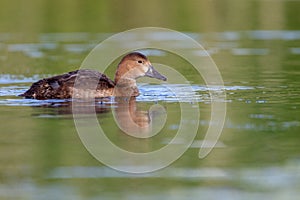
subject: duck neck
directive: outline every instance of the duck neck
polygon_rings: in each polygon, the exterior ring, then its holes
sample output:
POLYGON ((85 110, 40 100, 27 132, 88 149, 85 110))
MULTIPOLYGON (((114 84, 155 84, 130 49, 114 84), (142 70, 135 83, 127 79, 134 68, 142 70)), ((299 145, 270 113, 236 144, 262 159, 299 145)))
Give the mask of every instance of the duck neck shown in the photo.
POLYGON ((135 79, 127 78, 121 78, 119 79, 115 78, 115 84, 120 87, 129 87, 136 86, 136 81, 135 79))
POLYGON ((137 96, 139 95, 139 91, 136 84, 136 80, 135 79, 127 78, 122 78, 120 79, 115 79, 115 87, 114 92, 115 90, 115 96, 137 96))

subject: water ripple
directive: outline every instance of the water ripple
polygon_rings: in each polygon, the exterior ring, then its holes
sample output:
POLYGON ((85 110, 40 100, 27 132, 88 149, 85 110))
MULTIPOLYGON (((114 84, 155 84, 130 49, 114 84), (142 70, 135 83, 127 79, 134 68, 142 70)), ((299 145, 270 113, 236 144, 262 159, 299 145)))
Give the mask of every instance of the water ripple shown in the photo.
MULTIPOLYGON (((250 90, 254 89, 253 87, 245 86, 211 86, 210 87, 203 85, 174 84, 153 85, 147 84, 140 84, 139 87, 141 95, 137 97, 137 101, 148 102, 155 102, 159 101, 170 102, 189 102, 187 103, 205 102, 210 103, 211 99, 209 92, 214 92, 214 96, 215 100, 223 102, 227 100, 223 97, 223 90, 227 91, 250 90)), ((41 77, 38 75, 28 78, 21 76, 6 75, 2 75, 0 78, 0 97, 2 97, 0 100, 0 105, 21 106, 34 106, 47 104, 52 103, 57 103, 62 100, 32 100, 24 99, 18 96, 26 91, 30 87, 22 84, 25 83, 32 82, 37 80, 41 77)))

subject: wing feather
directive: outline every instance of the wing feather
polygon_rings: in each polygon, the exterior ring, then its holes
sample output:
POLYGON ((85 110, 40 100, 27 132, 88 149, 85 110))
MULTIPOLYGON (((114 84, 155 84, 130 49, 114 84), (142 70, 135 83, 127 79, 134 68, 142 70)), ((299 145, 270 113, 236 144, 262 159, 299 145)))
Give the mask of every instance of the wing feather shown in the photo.
POLYGON ((60 98, 58 99, 65 98, 72 98, 72 93, 74 86, 78 89, 82 89, 84 90, 89 89, 94 90, 96 89, 100 91, 110 89, 114 87, 116 84, 105 75, 101 73, 94 70, 83 69, 69 72, 64 74, 43 79, 33 83, 29 90, 27 90, 24 94, 20 95, 26 97, 26 98, 47 99, 60 98))

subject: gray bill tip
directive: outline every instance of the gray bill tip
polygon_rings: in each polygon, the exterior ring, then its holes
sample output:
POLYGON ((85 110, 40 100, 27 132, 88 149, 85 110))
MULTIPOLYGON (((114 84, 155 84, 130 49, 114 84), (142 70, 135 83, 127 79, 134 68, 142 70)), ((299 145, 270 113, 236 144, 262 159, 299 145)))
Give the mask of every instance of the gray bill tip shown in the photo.
POLYGON ((145 76, 149 77, 154 78, 165 81, 167 80, 167 78, 161 74, 152 66, 150 66, 149 69, 145 74, 145 76))

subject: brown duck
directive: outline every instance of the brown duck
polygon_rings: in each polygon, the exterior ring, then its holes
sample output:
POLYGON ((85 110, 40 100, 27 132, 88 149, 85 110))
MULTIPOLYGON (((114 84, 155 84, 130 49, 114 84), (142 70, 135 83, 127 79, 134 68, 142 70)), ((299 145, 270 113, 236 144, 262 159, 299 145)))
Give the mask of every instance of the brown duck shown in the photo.
POLYGON ((106 75, 94 70, 82 69, 40 80, 32 84, 29 90, 20 95, 26 98, 43 99, 56 99, 79 98, 99 98, 113 96, 139 96, 139 91, 136 84, 136 78, 147 76, 165 81, 168 79, 155 70, 146 56, 137 52, 133 52, 123 57, 119 64, 116 72, 114 81, 110 80, 106 75))

